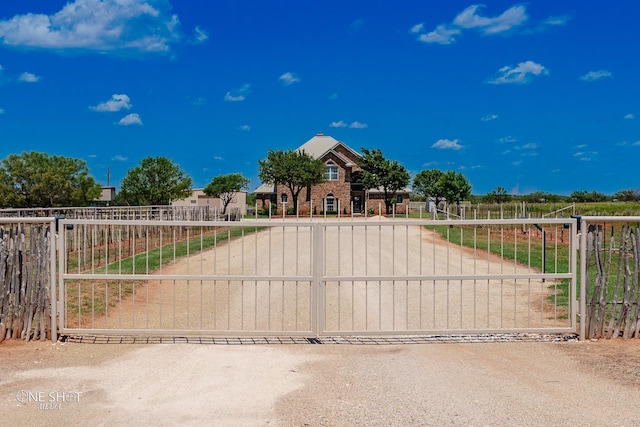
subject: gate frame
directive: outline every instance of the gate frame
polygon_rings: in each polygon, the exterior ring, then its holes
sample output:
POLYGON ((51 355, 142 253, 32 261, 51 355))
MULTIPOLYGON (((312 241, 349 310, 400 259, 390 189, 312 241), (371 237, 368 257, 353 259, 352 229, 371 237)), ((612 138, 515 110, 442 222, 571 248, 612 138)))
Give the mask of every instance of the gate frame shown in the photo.
MULTIPOLYGON (((532 332, 562 333, 576 331, 578 311, 584 313, 585 309, 583 305, 584 293, 581 288, 580 306, 577 299, 577 282, 578 218, 510 219, 470 220, 453 220, 450 225, 472 226, 515 225, 569 225, 569 272, 561 273, 457 275, 362 276, 333 276, 324 274, 324 249, 325 243, 322 230, 330 226, 374 226, 378 225, 395 226, 410 225, 415 226, 446 225, 446 221, 429 219, 393 219, 389 221, 349 218, 342 220, 313 219, 273 220, 251 220, 232 223, 221 221, 111 220, 60 219, 58 226, 63 230, 76 224, 112 224, 205 227, 223 226, 256 227, 275 227, 298 226, 309 227, 312 240, 312 256, 311 275, 287 276, 246 276, 206 275, 209 280, 231 280, 311 281, 311 296, 310 331, 275 331, 269 336, 307 336, 309 332, 317 337, 326 336, 325 302, 326 296, 325 283, 329 281, 353 281, 364 280, 373 281, 388 280, 395 281, 436 280, 513 279, 525 279, 538 278, 542 276, 569 279, 569 293, 567 306, 569 310, 569 326, 553 328, 465 330, 450 330, 454 334, 467 333, 473 334, 486 333, 532 332)), ((52 321, 57 313, 60 324, 59 331, 63 333, 124 334, 151 333, 155 335, 172 334, 229 336, 233 335, 256 336, 256 331, 145 330, 132 329, 125 333, 120 329, 109 330, 97 329, 74 329, 65 327, 65 276, 69 274, 76 278, 105 278, 110 275, 82 274, 72 274, 65 271, 66 259, 65 238, 58 238, 57 249, 58 255, 59 299, 52 313, 52 321)), ((356 331, 355 335, 412 335, 433 333, 429 331, 383 331, 356 331)), ((118 275, 125 279, 142 279, 147 275, 118 275)), ((166 275, 171 278, 203 278, 197 275, 180 276, 166 275)), ((580 339, 584 340, 583 328, 585 323, 580 321, 580 339)), ((353 335, 352 331, 337 334, 341 335, 353 335)), ((55 296, 55 278, 51 292, 55 296)), ((52 218, 51 224, 58 223, 57 218, 52 218)), ((55 267, 55 252, 51 260, 55 267)), ((263 330, 258 335, 265 335, 263 330)), ((56 335, 53 329, 52 338, 56 335)))

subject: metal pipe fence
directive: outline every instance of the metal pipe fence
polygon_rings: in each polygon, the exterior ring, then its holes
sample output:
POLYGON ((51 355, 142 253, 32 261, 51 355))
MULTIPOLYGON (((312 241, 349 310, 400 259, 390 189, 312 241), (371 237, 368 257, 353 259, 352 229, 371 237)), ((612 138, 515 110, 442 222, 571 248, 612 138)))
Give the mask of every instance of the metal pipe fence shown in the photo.
POLYGON ((538 332, 576 332, 576 219, 472 220, 448 221, 367 218, 299 219, 248 220, 232 223, 219 221, 61 220, 61 235, 59 239, 60 323, 63 334, 110 334, 252 336, 404 335, 437 333, 538 332))

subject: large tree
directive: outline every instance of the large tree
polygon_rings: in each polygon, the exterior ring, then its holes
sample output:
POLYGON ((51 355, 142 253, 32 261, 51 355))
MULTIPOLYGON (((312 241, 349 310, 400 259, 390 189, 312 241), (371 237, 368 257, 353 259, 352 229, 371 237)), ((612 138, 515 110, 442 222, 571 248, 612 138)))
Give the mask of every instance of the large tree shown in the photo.
POLYGON ((269 150, 267 158, 263 160, 259 160, 259 177, 262 182, 282 185, 289 189, 292 197, 293 207, 294 211, 297 211, 298 199, 301 190, 306 187, 324 182, 324 176, 325 166, 321 160, 315 159, 303 151, 293 150, 269 150))
POLYGON ((374 188, 382 190, 387 214, 391 214, 392 202, 395 198, 398 191, 407 187, 410 180, 410 176, 406 169, 396 161, 392 161, 385 158, 380 149, 370 149, 362 148, 362 156, 359 163, 363 172, 363 177, 362 182, 365 188, 370 189, 374 188))
POLYGON ((413 192, 422 196, 426 199, 430 197, 434 199, 435 205, 437 207, 441 201, 445 199, 441 185, 440 180, 443 174, 442 170, 434 169, 429 170, 424 170, 420 172, 414 177, 413 184, 413 192))
POLYGON ((458 214, 460 214, 460 203, 471 195, 471 185, 464 175, 453 170, 449 170, 443 174, 440 179, 443 193, 448 203, 456 203, 458 210, 458 214))
POLYGON ((222 214, 224 215, 228 206, 239 191, 249 188, 248 187, 250 180, 244 177, 239 173, 223 175, 214 177, 210 183, 203 190, 206 195, 220 198, 223 204, 223 209, 222 214))
POLYGON ((18 208, 35 207, 85 206, 100 196, 101 188, 89 174, 89 169, 83 160, 32 151, 19 154, 12 154, 2 160, 0 167, 0 206, 18 208))
POLYGON ((192 178, 185 173, 181 168, 166 157, 156 157, 150 156, 143 159, 137 167, 129 170, 123 179, 117 201, 121 204, 132 205, 167 205, 173 200, 187 198, 191 193, 192 178))
POLYGON ((496 203, 501 204, 506 202, 510 199, 506 189, 503 187, 499 186, 495 188, 495 189, 488 193, 483 197, 483 201, 490 203, 496 203))

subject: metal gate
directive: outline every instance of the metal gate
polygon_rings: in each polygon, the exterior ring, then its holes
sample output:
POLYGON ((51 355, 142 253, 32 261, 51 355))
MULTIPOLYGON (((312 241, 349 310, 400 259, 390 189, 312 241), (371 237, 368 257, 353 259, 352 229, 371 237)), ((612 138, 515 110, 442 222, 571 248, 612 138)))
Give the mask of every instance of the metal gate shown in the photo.
POLYGON ((59 244, 59 290, 61 334, 108 334, 238 336, 284 336, 395 335, 512 332, 576 332, 576 223, 575 219, 473 220, 447 221, 372 218, 337 220, 251 220, 239 222, 177 221, 61 220, 59 244))

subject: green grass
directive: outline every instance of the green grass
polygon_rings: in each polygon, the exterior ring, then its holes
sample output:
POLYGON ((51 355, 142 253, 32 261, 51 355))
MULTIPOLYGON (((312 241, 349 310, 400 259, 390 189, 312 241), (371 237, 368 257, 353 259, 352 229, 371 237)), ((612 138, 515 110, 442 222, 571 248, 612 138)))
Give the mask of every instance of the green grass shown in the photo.
MULTIPOLYGON (((214 231, 173 242, 121 259, 88 271, 92 274, 143 274, 152 273, 180 258, 193 255, 223 243, 247 233, 259 231, 265 227, 233 227, 222 230, 214 231)), ((142 281, 98 282, 94 280, 71 280, 66 283, 69 294, 67 302, 67 315, 69 319, 90 315, 104 315, 108 307, 114 307, 117 301, 132 294, 135 285, 143 283, 142 281)), ((116 248, 110 251, 110 256, 115 257, 116 248)), ((77 253, 73 265, 77 266, 77 253)))
MULTIPOLYGON (((543 266, 543 243, 541 238, 522 234, 520 229, 514 228, 502 228, 498 226, 484 227, 442 225, 430 228, 434 231, 453 244, 457 244, 467 247, 489 252, 508 260, 513 260, 525 266, 541 271, 543 266), (514 232, 517 237, 517 242, 514 238, 514 232)), ((569 273, 569 249, 568 244, 548 240, 546 245, 545 264, 545 273, 569 273)), ((548 297, 560 306, 567 306, 569 298, 569 283, 568 279, 561 279, 557 285, 556 292, 548 297)))

